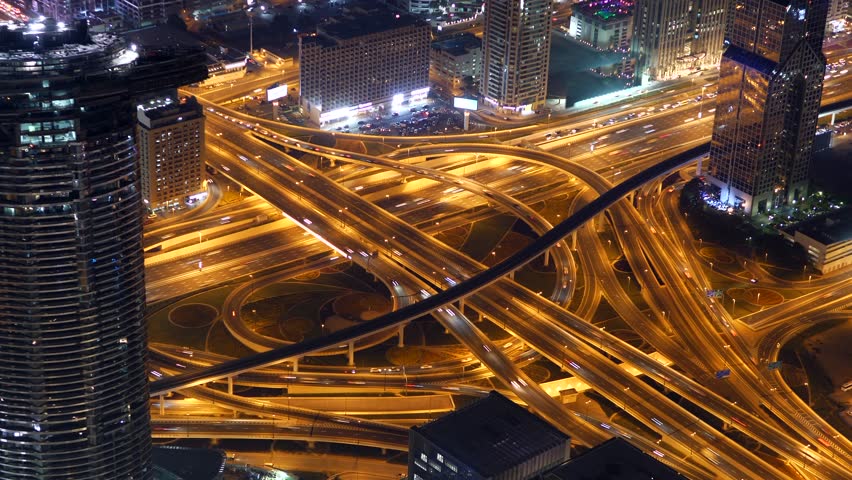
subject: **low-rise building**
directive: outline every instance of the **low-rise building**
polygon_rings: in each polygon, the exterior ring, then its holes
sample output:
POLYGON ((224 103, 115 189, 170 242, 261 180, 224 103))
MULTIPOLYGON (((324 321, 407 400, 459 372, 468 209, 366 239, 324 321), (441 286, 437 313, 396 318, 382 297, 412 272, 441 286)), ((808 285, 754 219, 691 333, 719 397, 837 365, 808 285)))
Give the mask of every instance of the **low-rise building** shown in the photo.
MULTIPOLYGON (((565 480, 588 479, 626 480, 686 480, 686 478, 671 468, 633 446, 620 437, 614 437, 583 453, 542 475, 540 480, 565 480)), ((702 454, 707 457, 713 458, 719 455, 708 447, 702 454)))
POLYGON ((815 269, 823 273, 828 273, 852 265, 852 208, 847 207, 828 215, 801 223, 791 228, 780 230, 786 239, 799 244, 803 246, 809 260, 815 269))
POLYGON ((430 63, 431 76, 435 82, 442 84, 456 95, 461 94, 466 78, 470 78, 474 83, 480 81, 482 64, 481 55, 481 40, 473 34, 463 33, 445 40, 433 42, 431 46, 430 63))
POLYGON ((627 52, 630 48, 633 19, 633 0, 588 0, 574 5, 569 28, 569 36, 596 49, 627 52))
POLYGON ((496 392, 491 392, 488 396, 434 421, 410 430, 408 476, 410 480, 427 480, 463 478, 473 480, 521 480, 530 479, 568 460, 570 452, 570 437, 547 422, 496 392))
POLYGON ((172 205, 180 205, 189 198, 205 191, 203 150, 204 140, 204 117, 201 105, 192 97, 175 101, 172 96, 153 100, 137 107, 137 141, 141 170, 140 180, 143 198, 151 209, 166 208, 172 205))

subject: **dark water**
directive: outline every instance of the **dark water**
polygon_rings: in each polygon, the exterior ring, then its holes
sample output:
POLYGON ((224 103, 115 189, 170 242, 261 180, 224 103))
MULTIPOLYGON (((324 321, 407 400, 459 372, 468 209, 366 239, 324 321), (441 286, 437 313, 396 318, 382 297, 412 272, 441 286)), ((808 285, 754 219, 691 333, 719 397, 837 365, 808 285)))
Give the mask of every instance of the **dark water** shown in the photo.
POLYGON ((593 68, 610 65, 621 61, 623 53, 600 52, 565 38, 560 34, 554 32, 552 40, 548 88, 548 97, 566 97, 568 106, 577 101, 622 89, 625 85, 624 80, 615 78, 604 78, 588 70, 593 68))

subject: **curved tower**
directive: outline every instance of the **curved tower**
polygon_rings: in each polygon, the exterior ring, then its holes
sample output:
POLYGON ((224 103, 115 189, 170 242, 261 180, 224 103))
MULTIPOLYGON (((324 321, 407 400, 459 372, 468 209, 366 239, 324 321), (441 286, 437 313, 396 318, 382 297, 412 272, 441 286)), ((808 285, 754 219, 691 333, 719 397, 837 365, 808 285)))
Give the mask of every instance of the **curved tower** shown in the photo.
POLYGON ((145 85, 163 87, 149 67, 116 36, 87 34, 84 25, 73 30, 51 21, 26 25, 0 24, 0 353, 0 477, 4 480, 101 479, 151 479, 150 436, 146 366, 145 299, 141 215, 142 208, 133 135, 133 95, 145 85))

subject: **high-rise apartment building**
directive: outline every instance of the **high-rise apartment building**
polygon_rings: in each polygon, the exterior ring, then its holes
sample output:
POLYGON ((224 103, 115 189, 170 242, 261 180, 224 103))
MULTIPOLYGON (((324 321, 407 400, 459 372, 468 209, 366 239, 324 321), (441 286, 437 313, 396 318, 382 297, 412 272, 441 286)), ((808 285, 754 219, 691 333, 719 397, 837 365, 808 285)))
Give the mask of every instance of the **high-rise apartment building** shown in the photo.
POLYGON ((849 0, 830 0, 826 25, 826 33, 842 32, 845 28, 850 15, 849 0))
POLYGON ((125 47, 124 41, 108 34, 89 35, 84 22, 70 29, 49 20, 35 25, 0 24, 0 171, 0 352, 0 479, 9 480, 125 479, 144 480, 151 479, 149 410, 146 368, 145 293, 142 246, 142 206, 134 141, 134 93, 199 81, 205 77, 204 52, 163 52, 147 57, 125 47))
POLYGON ((32 10, 48 18, 52 18, 58 21, 71 22, 75 16, 88 11, 92 11, 99 6, 105 6, 95 0, 33 0, 30 5, 32 10))
POLYGON ((115 9, 124 19, 128 24, 137 27, 160 24, 165 22, 169 15, 178 14, 183 6, 182 0, 115 0, 115 9))
POLYGON ((532 113, 545 105, 546 100, 551 41, 551 24, 552 0, 487 0, 485 9, 483 43, 483 70, 480 89, 485 101, 498 110, 506 113, 521 114, 532 113))
POLYGON ((726 19, 725 14, 728 0, 636 0, 634 10, 632 48, 636 61, 636 83, 648 80, 666 80, 689 74, 705 68, 714 68, 718 66, 723 49, 726 19))
POLYGON ((707 176, 708 180, 721 189, 720 200, 751 214, 769 211, 779 206, 798 201, 806 194, 809 180, 809 170, 821 96, 825 64, 822 48, 828 0, 736 0, 732 6, 730 26, 726 38, 728 45, 721 62, 717 103, 707 176))
POLYGON ((137 117, 136 136, 141 169, 140 179, 142 197, 147 203, 148 208, 157 209, 181 204, 188 198, 205 190, 204 177, 204 162, 202 157, 204 142, 204 120, 203 109, 194 97, 185 98, 175 102, 176 93, 162 98, 156 98, 137 106, 137 117))
POLYGON ((360 110, 372 108, 378 103, 391 102, 395 105, 424 99, 429 91, 430 30, 427 24, 408 14, 399 14, 377 9, 369 10, 353 9, 349 14, 333 19, 318 27, 315 34, 300 37, 300 103, 313 121, 320 124, 356 114, 360 110))

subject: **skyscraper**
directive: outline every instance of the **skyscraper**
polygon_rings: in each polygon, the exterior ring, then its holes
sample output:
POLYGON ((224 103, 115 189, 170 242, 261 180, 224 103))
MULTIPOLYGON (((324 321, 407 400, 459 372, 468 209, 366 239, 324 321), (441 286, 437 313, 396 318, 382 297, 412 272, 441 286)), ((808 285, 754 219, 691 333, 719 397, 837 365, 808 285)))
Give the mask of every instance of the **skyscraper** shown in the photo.
POLYGON ((134 93, 199 81, 206 76, 203 52, 159 52, 146 58, 127 48, 119 38, 104 34, 89 36, 84 22, 71 30, 50 20, 38 24, 0 24, 0 270, 0 433, 0 477, 4 480, 117 479, 151 479, 149 413, 147 388, 144 277, 141 243, 141 199, 133 134, 134 93))
POLYGON ((707 174, 709 181, 721 189, 720 198, 723 202, 742 209, 749 214, 768 211, 801 198, 807 191, 812 149, 820 104, 825 64, 822 48, 828 0, 736 0, 733 5, 726 40, 728 46, 722 58, 716 112, 707 174))
POLYGON ((718 65, 723 49, 723 39, 725 28, 725 15, 727 0, 637 0, 634 7, 632 47, 637 63, 636 69, 637 83, 646 79, 657 80, 665 80, 692 73, 704 68, 714 67, 718 65))
POLYGON ((517 114, 529 114, 545 105, 546 99, 551 40, 551 22, 552 0, 486 0, 483 41, 483 71, 480 89, 485 101, 502 112, 517 114))

